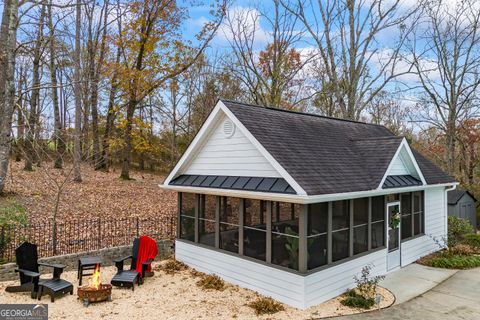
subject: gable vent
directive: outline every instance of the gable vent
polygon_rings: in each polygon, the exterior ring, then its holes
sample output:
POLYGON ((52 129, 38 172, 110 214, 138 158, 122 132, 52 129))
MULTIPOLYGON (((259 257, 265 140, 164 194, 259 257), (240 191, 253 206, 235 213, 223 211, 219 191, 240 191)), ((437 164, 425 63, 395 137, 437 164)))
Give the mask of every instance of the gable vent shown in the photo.
POLYGON ((235 131, 235 124, 230 120, 226 120, 223 124, 223 132, 226 138, 230 138, 234 135, 235 131))

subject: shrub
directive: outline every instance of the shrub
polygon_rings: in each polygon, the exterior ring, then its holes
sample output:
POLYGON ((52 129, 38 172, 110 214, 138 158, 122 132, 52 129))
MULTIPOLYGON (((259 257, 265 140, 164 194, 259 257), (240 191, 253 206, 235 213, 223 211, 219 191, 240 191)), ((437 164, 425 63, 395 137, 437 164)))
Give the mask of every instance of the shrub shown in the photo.
POLYGON ((459 244, 449 250, 448 252, 442 254, 450 256, 461 255, 469 255, 476 254, 476 248, 467 244, 459 244))
POLYGON ((353 289, 346 292, 346 298, 341 301, 341 304, 350 307, 356 308, 369 309, 375 305, 375 301, 373 297, 367 298, 366 298, 360 294, 357 293, 355 289, 353 289))
POLYGON ((424 264, 433 267, 451 269, 468 269, 478 267, 480 267, 480 256, 472 255, 468 256, 468 255, 435 255, 427 259, 420 261, 424 264))
POLYGON ((455 246, 460 243, 465 235, 471 233, 473 229, 472 225, 470 224, 468 220, 459 218, 455 216, 448 216, 448 231, 447 244, 450 248, 455 246))
POLYGON ((188 269, 188 266, 181 262, 176 260, 177 259, 168 259, 162 266, 161 265, 159 269, 164 271, 167 274, 174 274, 181 271, 188 269))
POLYGON ((370 274, 372 267, 371 265, 366 265, 368 266, 363 267, 361 272, 360 277, 354 276, 354 280, 357 285, 356 289, 359 294, 367 299, 370 298, 374 299, 377 289, 378 283, 386 277, 380 276, 371 277, 370 274))
POLYGON ((215 275, 205 275, 197 282, 197 286, 201 287, 202 289, 206 290, 210 289, 223 291, 225 288, 225 283, 222 279, 215 275))
POLYGON ((476 234, 470 233, 472 234, 467 234, 464 236, 464 240, 465 244, 466 244, 473 247, 478 250, 480 250, 480 234, 476 234))
POLYGON ((261 297, 250 303, 249 302, 248 306, 255 310, 256 315, 273 314, 285 310, 284 306, 280 303, 276 301, 269 297, 261 297))

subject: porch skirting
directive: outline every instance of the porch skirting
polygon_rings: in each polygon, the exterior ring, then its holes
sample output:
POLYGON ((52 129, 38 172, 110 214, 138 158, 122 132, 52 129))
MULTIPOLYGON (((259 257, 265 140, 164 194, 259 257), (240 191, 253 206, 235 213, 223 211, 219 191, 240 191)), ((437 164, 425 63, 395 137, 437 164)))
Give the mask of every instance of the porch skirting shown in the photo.
POLYGON ((175 246, 176 259, 183 262, 201 272, 218 275, 226 281, 244 288, 250 289, 289 305, 301 309, 305 309, 333 298, 356 286, 353 277, 359 274, 363 266, 372 265, 371 276, 386 274, 386 266, 387 250, 383 249, 322 269, 316 272, 303 275, 298 273, 285 270, 219 251, 215 247, 211 249, 186 242, 178 239, 175 246))

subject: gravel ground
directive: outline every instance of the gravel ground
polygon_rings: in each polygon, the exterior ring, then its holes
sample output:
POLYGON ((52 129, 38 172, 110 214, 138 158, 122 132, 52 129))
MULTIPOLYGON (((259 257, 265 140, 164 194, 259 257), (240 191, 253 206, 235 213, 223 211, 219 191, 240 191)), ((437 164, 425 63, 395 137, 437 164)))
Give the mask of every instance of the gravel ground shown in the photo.
MULTIPOLYGON (((128 289, 114 288, 112 292, 112 302, 102 302, 85 307, 76 297, 76 272, 66 272, 61 276, 75 284, 75 292, 73 296, 68 295, 59 298, 52 304, 48 296, 43 297, 41 303, 49 303, 49 319, 174 319, 250 319, 254 318, 263 319, 309 319, 357 313, 361 311, 341 306, 339 297, 305 310, 299 310, 285 305, 285 310, 272 315, 256 316, 253 310, 246 305, 261 296, 255 292, 228 284, 224 291, 208 290, 203 290, 195 285, 199 278, 193 275, 191 270, 184 270, 172 275, 157 270, 153 278, 147 278, 144 284, 132 291, 128 289)), ((2 282, 0 286, 0 302, 5 303, 33 303, 37 301, 31 300, 28 293, 7 293, 3 290, 6 286, 15 284, 17 282, 2 282)), ((385 289, 380 288, 379 292, 383 297, 380 308, 389 307, 394 301, 393 295, 385 289)), ((106 267, 101 269, 101 278, 103 283, 108 283, 115 271, 115 267, 106 267)))

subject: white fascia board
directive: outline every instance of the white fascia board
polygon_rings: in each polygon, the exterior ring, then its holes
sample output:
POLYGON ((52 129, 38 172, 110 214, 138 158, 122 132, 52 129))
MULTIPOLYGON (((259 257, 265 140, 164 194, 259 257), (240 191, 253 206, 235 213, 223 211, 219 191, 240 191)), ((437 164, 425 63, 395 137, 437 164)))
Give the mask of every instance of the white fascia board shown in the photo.
POLYGON ((297 195, 304 196, 308 194, 305 191, 293 178, 276 160, 263 146, 249 131, 227 107, 220 100, 218 105, 243 133, 249 140, 271 164, 288 183, 295 191, 297 195))
POLYGON ((199 131, 182 156, 173 169, 167 177, 164 182, 165 185, 168 185, 186 163, 200 146, 203 140, 214 126, 212 125, 214 121, 218 118, 219 113, 223 104, 219 101, 206 120, 199 131))
POLYGON ((384 183, 387 177, 396 158, 399 157, 400 151, 401 153, 402 148, 405 148, 413 164, 416 171, 417 171, 418 175, 419 176, 423 186, 427 185, 426 181, 420 169, 416 160, 406 139, 407 138, 403 138, 401 143, 400 144, 391 160, 377 189, 381 190, 384 183))
POLYGON ((331 201, 370 197, 396 193, 420 191, 433 188, 446 187, 450 187, 458 185, 460 183, 456 182, 454 183, 435 184, 420 186, 416 186, 400 188, 382 189, 377 189, 365 191, 342 193, 319 195, 310 196, 289 194, 271 193, 239 190, 211 188, 179 186, 160 184, 159 187, 166 190, 181 192, 195 193, 224 196, 255 199, 296 203, 303 204, 307 204, 331 201))

